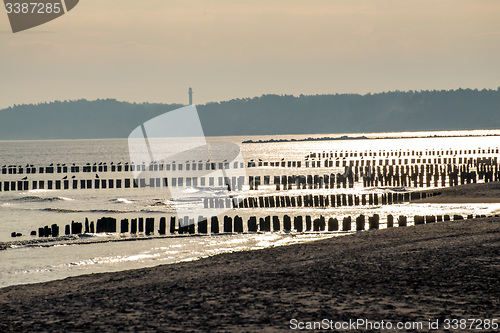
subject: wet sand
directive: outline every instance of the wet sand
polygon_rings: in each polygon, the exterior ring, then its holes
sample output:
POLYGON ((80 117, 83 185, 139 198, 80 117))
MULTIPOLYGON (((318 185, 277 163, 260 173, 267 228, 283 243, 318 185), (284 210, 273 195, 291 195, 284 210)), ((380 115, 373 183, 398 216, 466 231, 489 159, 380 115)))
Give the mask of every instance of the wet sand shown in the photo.
POLYGON ((416 201, 413 203, 500 203, 500 182, 488 182, 490 183, 469 184, 435 190, 421 191, 426 193, 440 192, 441 194, 437 196, 430 197, 416 201))
POLYGON ((58 331, 62 332, 95 331, 265 331, 289 330, 291 318, 303 321, 364 319, 392 321, 421 321, 427 325, 429 319, 464 318, 500 319, 500 218, 477 219, 362 232, 343 237, 296 245, 219 255, 197 261, 122 272, 86 275, 47 283, 0 288, 0 331, 58 331))

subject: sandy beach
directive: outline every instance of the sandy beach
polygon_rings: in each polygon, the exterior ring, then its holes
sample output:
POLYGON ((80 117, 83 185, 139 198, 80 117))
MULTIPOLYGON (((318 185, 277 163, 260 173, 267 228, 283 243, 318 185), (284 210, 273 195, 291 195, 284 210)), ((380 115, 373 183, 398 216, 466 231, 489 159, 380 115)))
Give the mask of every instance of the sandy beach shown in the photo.
POLYGON ((266 331, 289 330, 292 318, 302 322, 328 320, 345 321, 363 318, 373 321, 421 321, 466 318, 494 319, 500 317, 500 289, 498 283, 500 272, 500 218, 484 218, 457 222, 436 223, 411 227, 369 231, 327 240, 255 251, 219 255, 197 261, 115 273, 95 274, 46 283, 9 287, 0 290, 0 328, 1 332, 18 331, 73 331, 266 331))
POLYGON ((451 187, 435 190, 431 190, 421 191, 424 193, 441 193, 438 195, 415 201, 417 203, 500 203, 500 182, 490 182, 488 183, 481 183, 469 184, 451 187))

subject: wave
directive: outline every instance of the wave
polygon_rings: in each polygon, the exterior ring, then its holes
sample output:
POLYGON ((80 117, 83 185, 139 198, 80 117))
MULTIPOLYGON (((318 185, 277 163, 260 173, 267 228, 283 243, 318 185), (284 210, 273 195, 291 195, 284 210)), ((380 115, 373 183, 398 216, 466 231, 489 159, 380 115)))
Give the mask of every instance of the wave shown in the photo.
POLYGON ((61 213, 126 213, 141 212, 145 210, 122 210, 104 209, 82 210, 72 209, 50 208, 42 208, 44 209, 40 209, 40 211, 50 212, 61 213))
POLYGON ((49 197, 29 196, 24 196, 26 197, 21 197, 12 199, 12 201, 17 202, 30 202, 34 203, 47 202, 68 201, 73 201, 75 200, 70 198, 64 197, 49 197))
POLYGON ((117 199, 112 199, 109 201, 119 203, 131 204, 134 202, 132 201, 131 201, 125 198, 115 198, 117 199))

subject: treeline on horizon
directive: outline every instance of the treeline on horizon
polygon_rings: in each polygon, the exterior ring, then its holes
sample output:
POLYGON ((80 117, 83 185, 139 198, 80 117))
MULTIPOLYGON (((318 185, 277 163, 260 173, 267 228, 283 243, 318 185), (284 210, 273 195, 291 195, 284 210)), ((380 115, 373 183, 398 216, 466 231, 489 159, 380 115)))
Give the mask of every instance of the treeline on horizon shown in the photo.
MULTIPOLYGON (((419 131, 442 130, 500 129, 500 88, 496 90, 463 89, 444 91, 398 91, 364 95, 354 94, 310 95, 263 95, 259 97, 238 99, 196 106, 206 136, 349 133, 419 131)), ((111 99, 90 101, 83 100, 21 105, 16 105, 0 111, 0 140, 126 138, 134 128, 154 117, 183 106, 179 104, 163 104, 122 102, 111 99)))

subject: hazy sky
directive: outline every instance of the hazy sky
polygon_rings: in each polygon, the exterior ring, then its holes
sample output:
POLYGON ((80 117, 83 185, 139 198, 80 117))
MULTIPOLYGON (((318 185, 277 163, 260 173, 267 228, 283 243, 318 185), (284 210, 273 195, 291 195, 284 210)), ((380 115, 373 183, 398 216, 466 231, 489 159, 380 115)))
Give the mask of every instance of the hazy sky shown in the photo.
POLYGON ((82 0, 71 12, 49 23, 24 32, 12 34, 3 5, 0 12, 0 109, 14 104, 33 103, 56 100, 110 98, 140 102, 187 103, 187 88, 193 86, 195 104, 270 93, 287 94, 367 93, 394 90, 421 90, 467 88, 497 88, 500 84, 500 0, 365 0, 303 0, 262 1, 255 0, 82 0))

